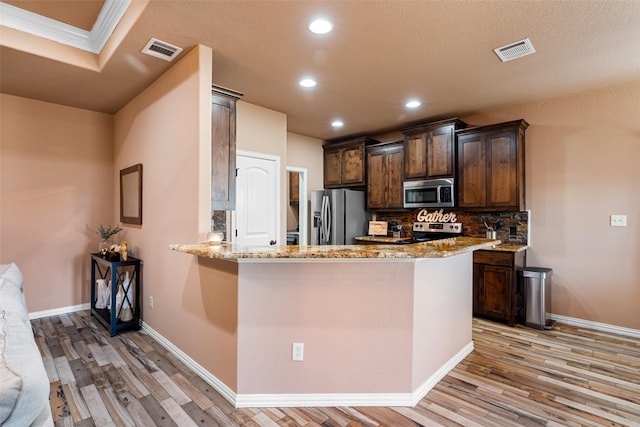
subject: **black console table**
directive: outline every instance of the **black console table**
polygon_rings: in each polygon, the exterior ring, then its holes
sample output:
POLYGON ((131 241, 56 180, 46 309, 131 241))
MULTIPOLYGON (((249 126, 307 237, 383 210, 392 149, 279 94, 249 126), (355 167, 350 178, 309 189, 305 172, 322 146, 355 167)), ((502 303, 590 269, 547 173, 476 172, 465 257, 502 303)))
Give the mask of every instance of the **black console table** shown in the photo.
POLYGON ((141 260, 130 256, 127 257, 127 261, 114 261, 104 258, 100 253, 91 254, 91 314, 110 331, 110 336, 115 336, 121 329, 140 329, 140 305, 141 273, 141 260), (96 281, 100 279, 104 280, 106 285, 110 284, 110 291, 108 295, 101 295, 96 281), (120 290, 120 299, 117 295, 120 290), (108 306, 102 307, 103 303, 108 306))

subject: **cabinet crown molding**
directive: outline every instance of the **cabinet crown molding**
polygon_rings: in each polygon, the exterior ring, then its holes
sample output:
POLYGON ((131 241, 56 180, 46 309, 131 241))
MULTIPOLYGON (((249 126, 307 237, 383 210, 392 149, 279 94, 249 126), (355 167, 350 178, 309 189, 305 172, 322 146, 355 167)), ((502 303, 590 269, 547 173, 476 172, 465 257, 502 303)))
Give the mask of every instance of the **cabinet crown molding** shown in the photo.
POLYGON ((373 144, 377 144, 381 142, 369 137, 363 136, 361 137, 351 138, 343 140, 329 141, 324 141, 323 147, 330 148, 335 147, 339 147, 345 145, 349 145, 358 143, 362 143, 366 146, 373 144))
POLYGON ((466 128, 467 124, 461 120, 457 118, 449 118, 451 119, 446 119, 419 124, 406 128, 402 129, 401 132, 406 135, 425 132, 427 130, 433 128, 450 125, 454 125, 458 129, 466 128))
POLYGON ((474 133, 480 131, 484 132, 493 130, 494 129, 503 129, 507 127, 514 127, 519 126, 523 131, 529 127, 529 123, 524 119, 514 120, 515 121, 504 122, 487 125, 473 127, 457 130, 455 131, 456 135, 460 135, 470 133, 474 133))

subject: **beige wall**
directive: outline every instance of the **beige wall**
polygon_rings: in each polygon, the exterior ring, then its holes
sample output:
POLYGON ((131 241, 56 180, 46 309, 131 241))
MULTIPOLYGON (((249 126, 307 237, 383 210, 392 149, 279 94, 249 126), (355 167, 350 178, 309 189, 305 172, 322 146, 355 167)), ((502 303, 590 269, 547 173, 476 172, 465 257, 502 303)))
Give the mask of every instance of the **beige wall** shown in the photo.
POLYGON ((301 135, 289 132, 287 135, 287 149, 288 161, 287 166, 299 167, 307 169, 307 191, 309 196, 312 190, 323 190, 323 159, 322 140, 301 135))
MULTIPOLYGON (((235 291, 233 286, 225 286, 226 280, 216 281, 208 280, 209 268, 196 257, 167 250, 170 243, 198 241, 208 225, 209 205, 208 162, 201 162, 201 156, 210 157, 210 101, 212 50, 198 45, 155 82, 115 115, 115 171, 136 163, 143 163, 143 226, 125 226, 128 240, 143 261, 143 318, 145 322, 212 373, 231 388, 236 387, 236 362, 235 291), (147 303, 149 296, 153 296, 155 309, 150 309, 147 303), (214 344, 216 351, 211 351, 214 344)), ((227 269, 225 275, 233 283, 234 272, 227 269)))
POLYGON ((288 203, 287 174, 286 170, 287 160, 287 136, 286 131, 287 123, 285 114, 244 102, 240 100, 237 105, 237 150, 256 152, 279 157, 280 161, 280 175, 279 179, 280 187, 280 236, 278 241, 286 245, 286 215, 288 203))
POLYGON ((444 259, 428 259, 411 262, 386 260, 381 262, 358 261, 325 263, 318 260, 305 262, 240 263, 238 281, 240 306, 238 312, 238 394, 319 393, 413 393, 442 366, 471 342, 472 292, 472 253, 467 253, 444 259), (304 342, 304 363, 290 361, 292 342, 304 342))
POLYGON ((99 237, 88 231, 87 226, 95 227, 99 224, 118 224, 113 212, 113 117, 109 115, 2 94, 0 98, 0 263, 16 262, 23 272, 27 304, 31 312, 78 305, 89 301, 89 253, 98 249, 99 237))
POLYGON ((527 265, 552 268, 553 301, 550 311, 556 314, 626 327, 640 329, 638 306, 640 299, 640 202, 638 186, 640 182, 640 81, 565 97, 494 111, 462 119, 473 126, 523 118, 531 124, 526 134, 526 190, 527 208, 531 210, 531 228, 532 248, 527 255, 527 265), (610 214, 626 214, 628 224, 626 228, 609 227, 610 214))

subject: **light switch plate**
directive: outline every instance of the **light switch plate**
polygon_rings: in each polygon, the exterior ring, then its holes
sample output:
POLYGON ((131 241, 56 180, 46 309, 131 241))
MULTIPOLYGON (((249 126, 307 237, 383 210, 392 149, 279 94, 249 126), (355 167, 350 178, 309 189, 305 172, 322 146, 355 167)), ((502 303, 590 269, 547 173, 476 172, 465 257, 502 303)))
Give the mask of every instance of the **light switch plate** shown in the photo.
POLYGON ((619 227, 626 227, 627 225, 627 219, 626 215, 611 215, 610 218, 610 226, 619 227))

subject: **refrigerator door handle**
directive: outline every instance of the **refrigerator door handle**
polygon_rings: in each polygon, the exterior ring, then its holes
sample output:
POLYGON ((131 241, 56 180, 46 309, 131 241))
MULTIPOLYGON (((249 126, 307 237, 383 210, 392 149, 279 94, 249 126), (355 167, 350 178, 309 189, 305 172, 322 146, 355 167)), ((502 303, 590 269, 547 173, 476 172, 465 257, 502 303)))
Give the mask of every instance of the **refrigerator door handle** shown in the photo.
POLYGON ((331 208, 328 196, 325 196, 326 200, 325 211, 325 235, 327 243, 330 243, 331 235, 331 208))
POLYGON ((319 232, 319 244, 324 244, 326 238, 325 233, 325 206, 327 201, 327 197, 326 196, 322 196, 322 201, 320 211, 319 232))
POLYGON ((322 222, 320 213, 317 213, 314 217, 314 224, 313 222, 314 230, 314 235, 318 238, 315 240, 316 244, 320 244, 322 235, 322 222))

